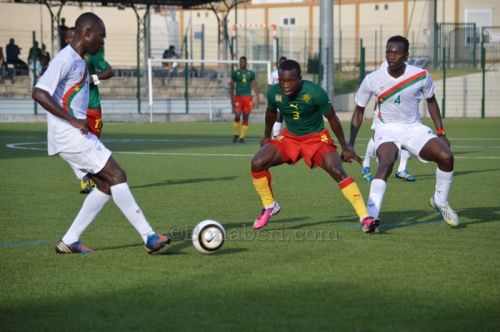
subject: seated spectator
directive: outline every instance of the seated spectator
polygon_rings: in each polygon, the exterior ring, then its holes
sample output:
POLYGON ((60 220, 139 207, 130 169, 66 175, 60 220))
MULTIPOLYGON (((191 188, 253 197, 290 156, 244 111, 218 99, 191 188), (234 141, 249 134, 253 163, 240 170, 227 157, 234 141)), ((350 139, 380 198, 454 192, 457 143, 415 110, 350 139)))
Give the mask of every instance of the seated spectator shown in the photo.
MULTIPOLYGON (((169 49, 165 50, 163 54, 163 59, 167 59, 178 58, 180 57, 175 53, 175 47, 174 45, 170 45, 169 49)), ((172 71, 172 69, 176 68, 178 64, 175 62, 164 62, 162 66, 167 67, 172 71)))
POLYGON ((41 53, 40 58, 39 56, 40 63, 42 67, 42 74, 45 72, 48 67, 49 64, 51 59, 50 54, 50 53, 46 51, 46 45, 44 44, 42 44, 41 53))
POLYGON ((11 38, 8 45, 6 47, 6 55, 7 63, 11 64, 13 65, 15 69, 21 69, 26 70, 28 69, 28 65, 23 61, 19 59, 19 55, 21 54, 21 49, 15 43, 15 42, 14 38, 11 38))
POLYGON ((35 48, 31 47, 28 53, 28 64, 31 65, 32 63, 33 57, 35 56, 37 60, 40 60, 41 53, 41 49, 38 47, 38 43, 39 42, 35 41, 35 48), (36 49, 36 54, 32 54, 35 52, 36 49))

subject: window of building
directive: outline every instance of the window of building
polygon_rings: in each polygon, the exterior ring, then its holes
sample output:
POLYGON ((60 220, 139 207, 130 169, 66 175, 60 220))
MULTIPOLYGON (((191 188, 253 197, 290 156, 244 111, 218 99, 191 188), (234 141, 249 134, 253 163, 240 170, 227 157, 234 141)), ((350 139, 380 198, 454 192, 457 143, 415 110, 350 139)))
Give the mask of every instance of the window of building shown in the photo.
MULTIPOLYGON (((483 32, 483 27, 492 27, 492 8, 465 8, 465 19, 466 23, 476 23, 476 42, 479 43, 481 42, 481 35, 484 31, 484 41, 489 44, 490 36, 490 29, 486 28, 483 32)), ((467 38, 468 45, 473 39, 473 31, 469 31, 467 38)))
POLYGON ((296 17, 282 17, 282 26, 290 27, 292 26, 296 26, 296 17))

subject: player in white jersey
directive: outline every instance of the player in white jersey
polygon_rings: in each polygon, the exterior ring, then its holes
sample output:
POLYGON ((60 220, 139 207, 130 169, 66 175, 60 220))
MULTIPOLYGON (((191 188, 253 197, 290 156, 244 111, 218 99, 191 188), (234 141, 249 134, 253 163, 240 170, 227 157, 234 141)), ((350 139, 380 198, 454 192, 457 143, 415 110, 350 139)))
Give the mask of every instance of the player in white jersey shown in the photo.
POLYGON ((405 62, 408 57, 409 43, 407 39, 401 36, 390 37, 386 46, 386 58, 388 65, 387 69, 380 69, 371 73, 365 77, 356 95, 356 106, 352 117, 349 145, 354 146, 356 136, 362 123, 365 109, 372 95, 376 96, 379 109, 378 118, 380 122, 376 125, 374 138, 379 167, 375 176, 371 183, 367 207, 370 215, 378 218, 387 184, 387 180, 390 175, 401 148, 404 148, 425 162, 433 161, 437 163, 435 191, 429 202, 430 206, 440 212, 445 222, 452 226, 457 226, 459 222, 458 214, 448 205, 448 197, 453 176, 454 164, 454 157, 442 123, 440 109, 434 94, 435 88, 429 73, 423 69, 409 65, 405 62), (437 136, 433 133, 432 129, 421 123, 418 105, 423 95, 426 99, 428 111, 434 123, 437 136))
MULTIPOLYGON (((368 142, 365 155, 363 160, 362 167, 362 174, 366 181, 370 181, 373 179, 371 174, 371 170, 370 163, 371 159, 375 154, 375 143, 372 136, 368 142)), ((395 174, 395 178, 403 179, 410 182, 415 181, 415 177, 411 175, 406 168, 409 157, 410 159, 410 154, 406 149, 401 149, 399 158, 400 160, 398 168, 395 174)), ((371 128, 374 131, 378 122, 378 105, 376 102, 375 104, 373 122, 371 128)), ((387 61, 384 61, 379 69, 387 69, 387 61)))
MULTIPOLYGON (((279 83, 279 78, 278 71, 279 67, 283 61, 287 60, 287 58, 283 56, 282 55, 279 60, 277 69, 273 71, 268 79, 268 88, 275 84, 279 83)), ((283 120, 283 117, 281 113, 278 108, 278 110, 276 120, 273 126, 273 135, 274 137, 278 135, 281 132, 283 120)))
POLYGON ((147 252, 152 253, 158 251, 171 241, 171 237, 155 233, 137 204, 128 186, 126 173, 113 158, 110 151, 102 144, 98 138, 89 132, 86 115, 89 98, 89 78, 84 55, 88 53, 94 55, 104 44, 106 30, 103 21, 93 13, 84 13, 76 19, 74 39, 51 62, 48 68, 33 90, 32 97, 47 110, 48 138, 48 155, 58 154, 69 163, 78 178, 88 177, 96 183, 96 188, 90 193, 66 234, 56 245, 56 253, 78 253, 87 254, 96 252, 81 244, 79 238, 90 224, 112 196, 115 203, 142 237, 147 252))

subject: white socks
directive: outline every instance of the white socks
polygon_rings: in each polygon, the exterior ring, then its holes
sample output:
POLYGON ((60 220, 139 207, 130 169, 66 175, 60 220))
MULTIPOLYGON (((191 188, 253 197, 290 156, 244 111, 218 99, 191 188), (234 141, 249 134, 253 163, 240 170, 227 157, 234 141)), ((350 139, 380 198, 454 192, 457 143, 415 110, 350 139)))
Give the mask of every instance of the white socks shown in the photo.
POLYGON ((367 147, 365 155, 363 162, 363 167, 370 167, 370 160, 373 156, 375 153, 375 144, 372 136, 369 141, 367 145, 367 147))
POLYGON ((144 243, 146 243, 148 235, 154 233, 152 228, 146 219, 140 208, 137 204, 129 188, 127 183, 122 183, 110 187, 113 199, 115 203, 126 217, 129 221, 139 233, 143 239, 144 243))
POLYGON ((436 170, 436 187, 434 195, 434 199, 437 205, 444 205, 448 203, 448 197, 451 186, 454 171, 448 172, 441 171, 438 167, 436 170))
POLYGON ((103 193, 96 188, 94 188, 89 194, 85 200, 77 216, 70 227, 65 235, 62 239, 63 243, 67 244, 71 244, 77 242, 80 236, 91 223, 102 209, 111 196, 103 193))
POLYGON ((371 182, 370 191, 367 203, 367 209, 370 216, 374 217, 378 217, 381 207, 386 188, 387 184, 386 182, 380 179, 373 179, 371 182))
POLYGON ((406 170, 407 162, 410 157, 410 152, 406 151, 408 150, 401 149, 400 154, 400 161, 399 166, 397 171, 400 172, 406 170))

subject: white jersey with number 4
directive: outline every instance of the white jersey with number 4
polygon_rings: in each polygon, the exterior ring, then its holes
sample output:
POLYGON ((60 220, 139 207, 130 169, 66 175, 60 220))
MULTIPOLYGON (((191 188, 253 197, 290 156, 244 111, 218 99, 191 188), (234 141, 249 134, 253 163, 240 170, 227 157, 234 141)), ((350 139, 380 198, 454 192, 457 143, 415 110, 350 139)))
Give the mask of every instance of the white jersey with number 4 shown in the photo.
MULTIPOLYGON (((71 46, 68 45, 52 60, 47 70, 42 76, 36 85, 37 88, 47 91, 61 106, 63 109, 74 117, 80 119, 86 119, 86 114, 89 98, 89 90, 88 73, 85 60, 78 55, 71 46)), ((51 155, 58 153, 67 148, 74 142, 76 138, 81 138, 82 135, 79 129, 74 127, 68 122, 47 112, 48 142, 48 154, 51 155)))
POLYGON ((407 64, 403 75, 397 78, 390 76, 386 68, 381 68, 367 75, 363 81, 356 95, 355 100, 357 105, 366 108, 373 94, 377 99, 376 101, 378 110, 377 118, 383 123, 400 123, 407 124, 420 122, 419 104, 423 94, 425 98, 429 98, 434 95, 435 89, 430 75, 426 70, 407 64))

